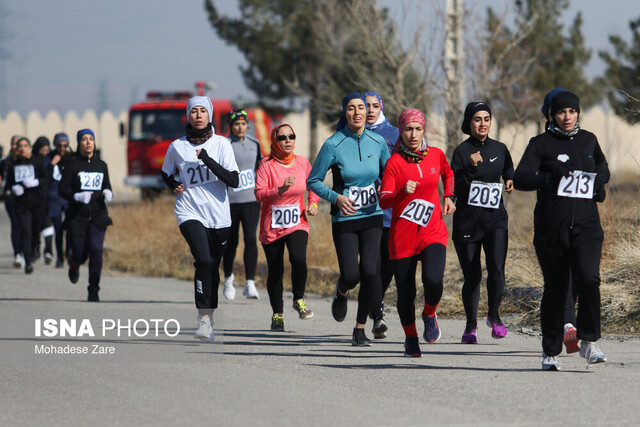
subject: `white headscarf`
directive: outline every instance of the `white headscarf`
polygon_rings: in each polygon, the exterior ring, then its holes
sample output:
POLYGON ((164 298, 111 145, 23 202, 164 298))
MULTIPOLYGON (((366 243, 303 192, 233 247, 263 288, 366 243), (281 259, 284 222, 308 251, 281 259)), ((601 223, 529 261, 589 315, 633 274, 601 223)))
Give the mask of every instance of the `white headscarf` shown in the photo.
POLYGON ((193 107, 200 106, 205 107, 208 112, 209 116, 209 122, 213 122, 213 108, 212 103, 209 97, 205 96, 194 96, 188 100, 187 108, 186 112, 188 120, 190 112, 193 107))

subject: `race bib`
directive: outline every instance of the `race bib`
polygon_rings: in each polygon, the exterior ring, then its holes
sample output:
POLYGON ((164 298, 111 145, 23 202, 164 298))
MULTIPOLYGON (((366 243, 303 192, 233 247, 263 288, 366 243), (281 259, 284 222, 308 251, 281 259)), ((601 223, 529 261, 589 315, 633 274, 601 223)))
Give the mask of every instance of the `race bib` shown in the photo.
POLYGON ((59 166, 56 164, 53 169, 52 178, 56 181, 60 181, 62 177, 62 175, 59 166))
POLYGON ((353 202, 353 206, 357 209, 359 209, 374 205, 378 202, 378 195, 376 190, 374 184, 372 184, 366 187, 354 187, 356 186, 349 187, 349 193, 348 198, 353 202))
POLYGON ((467 204, 471 206, 475 206, 494 209, 499 209, 501 198, 503 190, 503 185, 500 183, 489 183, 478 181, 473 181, 471 184, 467 204))
POLYGON ((592 199, 593 195, 596 173, 592 173, 581 171, 572 171, 570 175, 565 177, 562 177, 559 183, 557 195, 563 197, 592 199))
POLYGON ((183 184, 188 188, 198 186, 216 181, 217 181, 217 178, 213 172, 201 162, 197 161, 192 161, 190 162, 184 162, 180 167, 180 176, 183 184))
POLYGON ((301 218, 299 205, 295 204, 289 205, 276 205, 272 206, 272 218, 271 225, 273 229, 280 228, 290 228, 300 224, 300 220, 301 218))
POLYGON ((234 192, 245 191, 243 190, 253 189, 255 186, 255 177, 253 169, 248 169, 240 172, 239 177, 239 186, 233 189, 234 192))
POLYGON ((31 179, 36 179, 35 173, 35 169, 33 165, 28 164, 26 165, 16 165, 14 169, 14 177, 16 183, 20 183, 26 180, 31 179))
POLYGON ((407 205, 400 216, 402 218, 419 225, 425 227, 427 226, 432 216, 435 209, 435 205, 425 200, 419 199, 414 199, 407 205))
POLYGON ((101 172, 79 172, 78 174, 80 181, 80 189, 84 191, 98 191, 102 189, 104 174, 101 172))

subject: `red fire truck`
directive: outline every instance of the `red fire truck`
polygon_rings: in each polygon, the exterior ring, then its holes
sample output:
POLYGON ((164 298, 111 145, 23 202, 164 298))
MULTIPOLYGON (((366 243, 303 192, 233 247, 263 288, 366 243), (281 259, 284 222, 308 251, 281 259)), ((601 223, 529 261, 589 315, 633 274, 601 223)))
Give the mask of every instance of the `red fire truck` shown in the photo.
MULTIPOLYGON (((126 132, 123 124, 121 128, 121 136, 127 135, 127 149, 128 175, 125 179, 125 184, 140 188, 143 198, 152 197, 160 192, 165 186, 160 174, 165 154, 171 142, 185 134, 187 101, 193 95, 188 92, 149 92, 145 101, 132 105, 129 110, 129 117, 126 132)), ((270 150, 269 133, 273 125, 273 120, 265 111, 259 108, 247 108, 250 124, 248 133, 260 141, 263 155, 267 155, 270 150)), ((221 99, 212 99, 214 116, 212 121, 217 134, 225 136, 230 132, 225 118, 226 114, 233 106, 229 100, 221 99)))

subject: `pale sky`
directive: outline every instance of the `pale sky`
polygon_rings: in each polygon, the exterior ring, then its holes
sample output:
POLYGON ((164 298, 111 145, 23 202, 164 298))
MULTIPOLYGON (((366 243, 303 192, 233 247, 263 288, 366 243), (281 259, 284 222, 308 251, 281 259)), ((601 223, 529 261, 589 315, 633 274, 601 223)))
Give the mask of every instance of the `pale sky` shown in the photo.
MULTIPOLYGON (((22 114, 33 109, 43 112, 53 109, 60 111, 96 109, 101 84, 107 94, 106 103, 111 111, 125 110, 132 102, 141 100, 148 90, 194 90, 193 85, 198 80, 214 82, 218 89, 210 94, 214 97, 251 100, 256 98, 245 86, 237 66, 245 62, 236 47, 226 45, 219 39, 207 20, 202 0, 169 1, 165 0, 113 0, 96 2, 83 0, 0 0, 0 24, 4 38, 0 38, 0 55, 9 53, 10 59, 0 58, 0 89, 6 88, 0 96, 0 104, 4 101, 8 110, 16 110, 22 114)), ((592 76, 602 73, 604 66, 597 56, 597 50, 609 48, 608 34, 617 34, 628 40, 630 36, 629 21, 640 16, 640 0, 608 0, 604 8, 602 0, 571 0, 572 6, 566 17, 568 26, 578 10, 582 10, 584 19, 583 31, 587 45, 595 51, 586 74, 592 76)), ((403 8, 415 4, 416 0, 381 0, 381 4, 391 8, 392 16, 400 17, 403 8)), ((225 13, 237 13, 237 2, 217 0, 217 5, 225 13)), ((472 3, 501 9, 506 2, 483 0, 472 3)), ((439 0, 441 10, 445 1, 439 0)))

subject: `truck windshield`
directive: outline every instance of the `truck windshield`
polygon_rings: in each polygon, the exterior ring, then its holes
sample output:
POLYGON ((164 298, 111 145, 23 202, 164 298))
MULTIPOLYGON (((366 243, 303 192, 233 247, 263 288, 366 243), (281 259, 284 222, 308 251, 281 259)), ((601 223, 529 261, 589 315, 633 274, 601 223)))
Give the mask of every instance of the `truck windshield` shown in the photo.
POLYGON ((187 120, 184 109, 165 109, 161 110, 146 110, 132 111, 130 115, 129 140, 146 140, 150 139, 157 140, 174 140, 179 138, 185 134, 185 128, 187 120))

